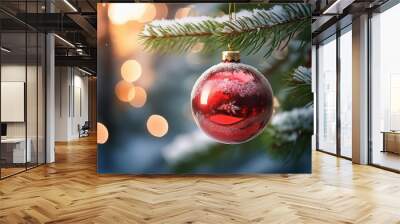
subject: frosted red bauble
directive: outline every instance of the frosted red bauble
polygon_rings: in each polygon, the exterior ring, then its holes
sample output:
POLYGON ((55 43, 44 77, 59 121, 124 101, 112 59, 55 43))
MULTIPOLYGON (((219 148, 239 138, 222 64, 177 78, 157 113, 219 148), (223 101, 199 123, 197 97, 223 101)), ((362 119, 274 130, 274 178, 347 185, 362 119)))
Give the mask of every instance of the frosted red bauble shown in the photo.
POLYGON ((234 62, 223 62, 210 68, 201 75, 193 88, 191 96, 192 112, 197 125, 209 136, 221 143, 234 144, 242 143, 250 140, 260 134, 271 118, 273 111, 273 94, 272 89, 267 79, 258 71, 254 67, 240 63, 234 62))

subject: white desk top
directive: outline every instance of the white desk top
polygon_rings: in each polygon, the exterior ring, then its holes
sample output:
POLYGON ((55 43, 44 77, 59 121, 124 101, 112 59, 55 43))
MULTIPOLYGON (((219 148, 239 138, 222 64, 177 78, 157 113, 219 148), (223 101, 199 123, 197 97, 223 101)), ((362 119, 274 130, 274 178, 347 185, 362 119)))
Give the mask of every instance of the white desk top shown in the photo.
POLYGON ((1 142, 2 143, 17 143, 24 142, 25 140, 25 138, 7 138, 3 139, 2 137, 1 142))

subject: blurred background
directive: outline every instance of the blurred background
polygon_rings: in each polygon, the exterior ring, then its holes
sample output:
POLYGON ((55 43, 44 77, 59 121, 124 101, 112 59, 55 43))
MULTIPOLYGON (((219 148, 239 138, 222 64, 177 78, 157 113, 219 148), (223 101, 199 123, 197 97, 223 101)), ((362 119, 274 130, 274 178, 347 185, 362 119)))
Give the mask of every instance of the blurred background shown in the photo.
MULTIPOLYGON (((302 91, 293 91, 292 75, 299 67, 301 72, 308 74, 311 66, 311 30, 295 37, 285 48, 274 51, 270 57, 265 58, 263 52, 250 55, 242 54, 242 63, 252 65, 262 72, 270 82, 274 92, 274 117, 261 135, 247 143, 236 145, 227 145, 218 143, 209 138, 198 129, 191 114, 190 101, 190 93, 197 78, 208 68, 220 62, 221 52, 226 49, 203 52, 204 43, 197 43, 188 54, 163 54, 151 53, 145 50, 139 39, 139 34, 146 24, 154 20, 173 19, 196 16, 209 16, 214 17, 226 15, 228 10, 228 4, 206 3, 197 4, 131 3, 98 3, 98 96, 98 173, 128 173, 141 174, 156 173, 160 174, 175 173, 306 173, 311 172, 311 138, 313 131, 313 111, 311 85, 305 85, 302 91)), ((267 4, 237 4, 237 10, 272 7, 267 4)))

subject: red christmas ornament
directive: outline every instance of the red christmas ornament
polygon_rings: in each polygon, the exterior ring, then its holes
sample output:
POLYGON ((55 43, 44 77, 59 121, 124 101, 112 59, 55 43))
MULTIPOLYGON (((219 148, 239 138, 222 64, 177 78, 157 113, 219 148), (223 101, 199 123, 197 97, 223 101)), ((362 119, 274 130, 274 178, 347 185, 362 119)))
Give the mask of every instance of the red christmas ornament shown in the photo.
POLYGON ((273 94, 272 89, 267 79, 258 71, 254 67, 240 63, 239 55, 239 51, 225 51, 223 54, 223 62, 213 66, 204 72, 196 82, 192 91, 191 98, 193 115, 198 126, 209 136, 222 143, 235 144, 246 142, 257 136, 261 132, 272 117, 273 109, 273 94))

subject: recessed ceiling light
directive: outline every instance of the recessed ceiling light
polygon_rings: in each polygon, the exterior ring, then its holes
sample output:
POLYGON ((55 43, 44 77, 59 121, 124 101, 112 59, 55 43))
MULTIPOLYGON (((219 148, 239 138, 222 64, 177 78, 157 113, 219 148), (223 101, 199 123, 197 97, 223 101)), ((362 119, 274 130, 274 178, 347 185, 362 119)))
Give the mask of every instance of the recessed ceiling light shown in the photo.
POLYGON ((68 0, 64 0, 64 3, 68 5, 73 11, 78 12, 78 11, 68 0))
POLYGON ((355 1, 353 0, 336 0, 321 14, 323 14, 327 15, 328 14, 342 14, 344 9, 350 5, 355 1))
POLYGON ((89 72, 85 70, 78 67, 78 71, 79 70, 85 74, 90 75, 88 76, 92 76, 92 73, 89 72))
POLYGON ((75 45, 68 41, 62 37, 56 34, 53 35, 63 42, 73 48, 75 48, 75 45))
POLYGON ((4 47, 1 47, 1 49, 0 47, 1 51, 8 53, 9 53, 12 51, 4 47))

